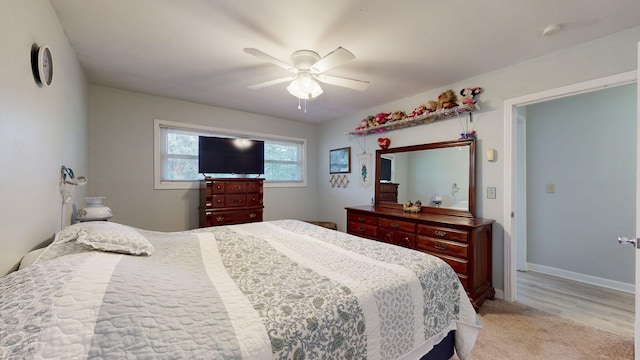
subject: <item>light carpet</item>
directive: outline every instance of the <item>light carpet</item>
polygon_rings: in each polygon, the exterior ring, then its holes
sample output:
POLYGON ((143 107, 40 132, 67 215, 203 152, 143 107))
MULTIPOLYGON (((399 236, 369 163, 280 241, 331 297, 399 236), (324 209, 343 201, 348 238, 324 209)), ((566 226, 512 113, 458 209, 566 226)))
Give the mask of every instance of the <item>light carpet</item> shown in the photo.
MULTIPOLYGON (((511 303, 500 300, 485 301, 479 312, 483 325, 475 346, 468 360, 485 360, 508 359, 527 360, 548 359, 561 360, 630 359, 634 359, 634 339, 599 329, 517 303, 511 303)), ((458 358, 455 354, 452 360, 458 358)))

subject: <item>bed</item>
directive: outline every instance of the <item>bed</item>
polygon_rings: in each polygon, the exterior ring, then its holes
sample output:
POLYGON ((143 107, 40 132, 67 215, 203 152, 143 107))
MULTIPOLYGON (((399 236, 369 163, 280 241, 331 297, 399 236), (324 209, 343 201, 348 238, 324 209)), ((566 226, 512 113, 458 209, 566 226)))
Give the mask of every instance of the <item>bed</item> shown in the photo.
POLYGON ((180 232, 153 232, 110 222, 89 222, 72 225, 57 233, 53 243, 23 263, 21 269, 0 279, 0 358, 80 359, 85 358, 255 359, 413 359, 450 358, 453 343, 457 354, 462 360, 469 354, 481 326, 474 310, 454 271, 445 262, 426 254, 379 242, 375 242, 296 220, 280 220, 200 229, 180 232))

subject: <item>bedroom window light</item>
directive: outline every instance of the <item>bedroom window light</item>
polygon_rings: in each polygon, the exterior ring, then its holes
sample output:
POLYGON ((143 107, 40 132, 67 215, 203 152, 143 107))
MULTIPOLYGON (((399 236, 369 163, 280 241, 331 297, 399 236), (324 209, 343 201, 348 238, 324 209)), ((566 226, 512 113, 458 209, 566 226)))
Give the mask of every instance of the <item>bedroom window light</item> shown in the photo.
MULTIPOLYGON (((306 186, 306 140, 265 134, 251 133, 238 133, 231 130, 155 119, 154 124, 154 189, 194 189, 199 187, 198 180, 204 179, 202 174, 198 173, 198 136, 247 137, 265 142, 265 174, 261 177, 265 178, 265 187, 287 187, 306 186)), ((234 174, 214 174, 220 177, 234 177, 234 174)))

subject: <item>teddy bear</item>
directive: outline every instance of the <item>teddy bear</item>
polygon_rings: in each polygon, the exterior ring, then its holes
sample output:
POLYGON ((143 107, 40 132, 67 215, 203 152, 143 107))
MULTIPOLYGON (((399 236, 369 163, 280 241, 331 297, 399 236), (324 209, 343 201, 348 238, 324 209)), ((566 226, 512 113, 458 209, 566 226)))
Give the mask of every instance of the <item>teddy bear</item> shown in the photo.
POLYGON ((471 111, 480 109, 479 108, 476 102, 475 97, 482 92, 482 88, 478 87, 473 88, 463 88, 460 92, 461 97, 460 106, 466 109, 471 111))
POLYGON ((448 109, 453 108, 458 106, 457 102, 458 102, 457 96, 453 90, 449 89, 441 93, 438 97, 438 109, 448 109))
POLYGON ((366 130, 368 127, 368 125, 367 118, 363 118, 360 123, 356 126, 355 131, 358 132, 366 130))
POLYGON ((410 201, 405 202, 403 205, 403 211, 407 212, 416 213, 420 212, 421 210, 421 202, 422 201, 418 200, 414 203, 413 203, 410 201))
POLYGON ((431 113, 437 111, 438 107, 438 102, 434 100, 429 100, 426 105, 425 111, 428 113, 431 113))

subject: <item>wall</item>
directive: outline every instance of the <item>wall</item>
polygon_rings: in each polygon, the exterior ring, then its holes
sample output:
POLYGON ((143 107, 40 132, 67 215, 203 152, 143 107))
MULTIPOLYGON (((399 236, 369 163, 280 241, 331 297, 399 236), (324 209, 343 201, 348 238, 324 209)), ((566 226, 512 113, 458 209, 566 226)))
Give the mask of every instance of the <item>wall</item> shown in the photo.
POLYGON ((614 242, 619 234, 635 234, 635 203, 636 169, 632 164, 637 164, 636 157, 636 83, 616 87, 526 106, 527 185, 527 259, 529 263, 631 284, 634 284, 634 266, 635 260, 633 251, 614 242), (546 192, 546 184, 553 184, 555 189, 553 193, 546 192))
POLYGON ((199 194, 198 190, 153 190, 153 121, 158 119, 253 132, 307 139, 307 186, 290 188, 264 187, 264 220, 288 218, 307 220, 317 219, 317 125, 286 120, 134 92, 99 86, 91 84, 90 91, 90 191, 93 196, 106 196, 104 203, 110 207, 115 215, 111 220, 142 228, 163 231, 176 231, 198 227, 198 214, 199 194))
MULTIPOLYGON (((3 205, 0 209, 0 249, 0 275, 4 274, 19 261, 22 256, 36 245, 50 238, 61 228, 62 202, 58 187, 61 166, 65 165, 72 168, 77 175, 86 175, 88 171, 87 115, 88 87, 85 76, 53 9, 48 0, 34 0, 24 1, 0 0, 0 48, 2 49, 0 75, 0 166, 0 198, 3 205), (30 51, 33 43, 50 45, 52 51, 54 74, 52 86, 41 88, 34 82, 30 61, 30 51)), ((86 188, 75 189, 74 200, 83 199, 86 188)), ((65 208, 64 224, 70 223, 70 205, 65 208)))
MULTIPOLYGON (((637 44, 640 39, 640 27, 635 28, 489 73, 478 76, 410 97, 386 104, 321 125, 319 129, 319 164, 328 164, 328 149, 352 146, 354 156, 364 151, 371 153, 377 148, 375 135, 363 137, 345 136, 345 132, 354 129, 361 119, 379 112, 402 110, 407 112, 430 99, 435 99, 440 92, 449 88, 457 90, 467 87, 483 86, 484 92, 479 97, 481 110, 474 114, 473 123, 468 129, 478 131, 477 185, 477 216, 498 220, 493 229, 493 283, 498 290, 503 289, 504 264, 503 219, 511 209, 504 209, 504 164, 501 156, 504 146, 504 100, 584 81, 637 69, 637 44), (496 148, 498 155, 497 162, 487 162, 483 153, 489 148, 496 148), (486 190, 488 186, 496 187, 497 199, 486 199, 486 190)), ((350 186, 345 189, 327 187, 329 175, 326 166, 319 171, 319 215, 327 220, 338 222, 340 230, 346 230, 345 206, 369 204, 374 191, 373 187, 363 188, 357 185, 357 174, 352 173, 350 186)), ((390 138, 392 147, 457 139, 463 127, 459 120, 454 118, 415 127, 390 132, 384 135, 390 138)))

